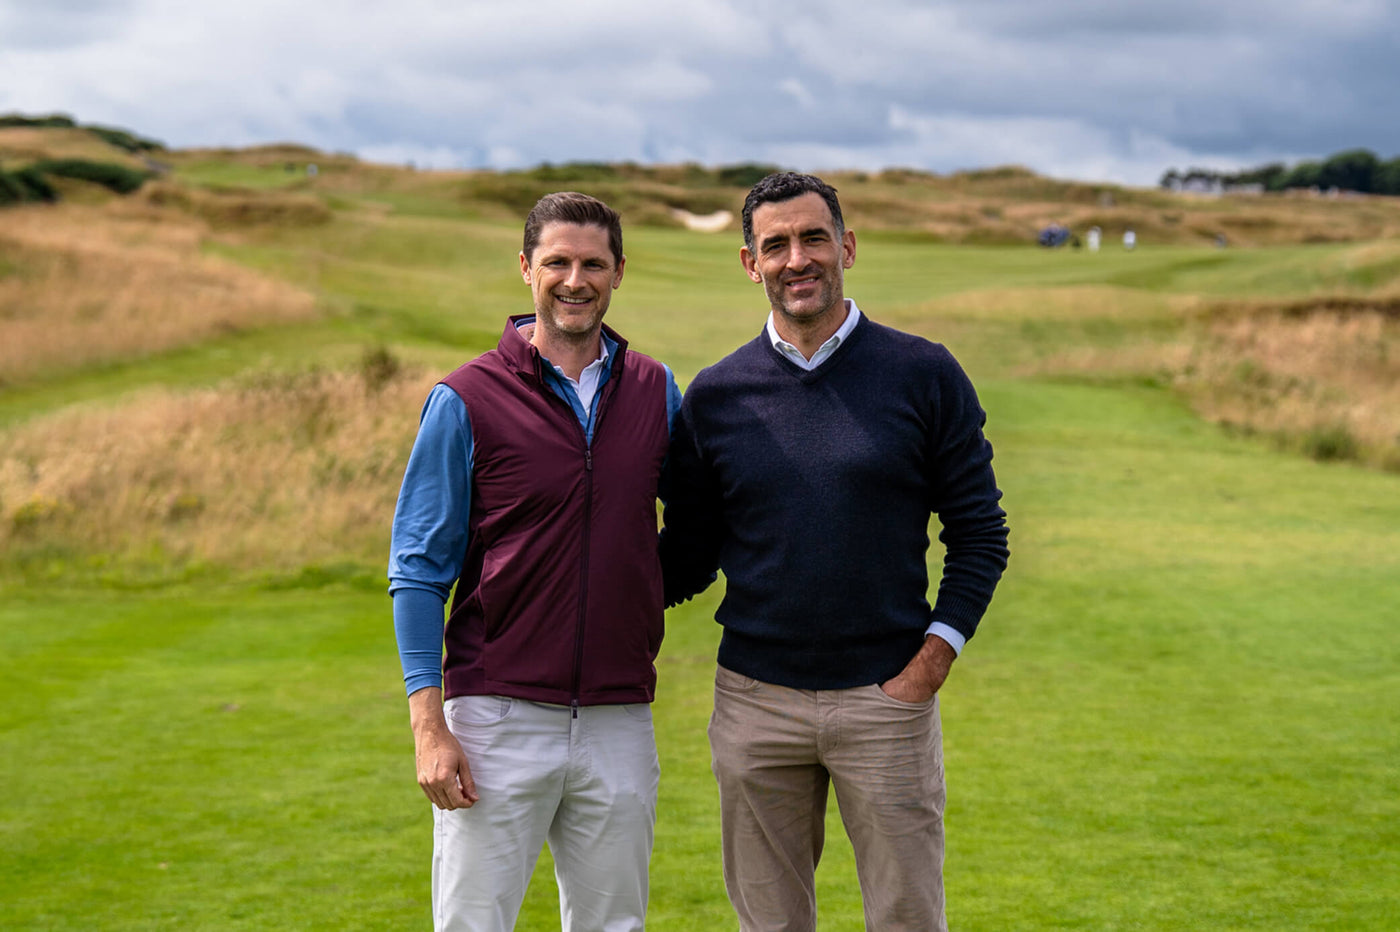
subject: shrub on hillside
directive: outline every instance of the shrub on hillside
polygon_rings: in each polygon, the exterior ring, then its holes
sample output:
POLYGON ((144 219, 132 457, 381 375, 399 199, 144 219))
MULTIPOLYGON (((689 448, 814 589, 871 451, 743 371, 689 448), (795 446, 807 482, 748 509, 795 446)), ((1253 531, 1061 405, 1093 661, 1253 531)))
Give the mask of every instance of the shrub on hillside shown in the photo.
POLYGON ((16 113, 0 115, 0 128, 15 127, 62 128, 72 128, 77 125, 72 118, 62 114, 53 114, 41 117, 29 117, 16 113))
POLYGON ((30 202, 55 202, 58 196, 52 185, 41 175, 29 168, 10 173, 0 171, 0 206, 5 206, 30 202))
POLYGON ((782 170, 779 166, 749 162, 723 166, 717 170, 717 179, 722 185, 748 188, 769 175, 782 170))
POLYGON ((51 203, 56 202, 59 198, 57 191, 42 174, 34 170, 32 166, 14 172, 12 176, 29 192, 29 200, 51 203))
POLYGON ((82 128, 113 146, 135 154, 165 149, 163 144, 155 140, 139 136, 123 129, 98 125, 89 125, 82 128))
POLYGON ((13 175, 0 171, 0 206, 6 206, 25 202, 31 199, 27 188, 13 175))
POLYGON ((138 189, 152 174, 117 164, 78 159, 42 160, 28 167, 30 171, 48 175, 88 181, 101 185, 117 193, 128 194, 138 189))
POLYGON ((540 181, 555 184, 587 182, 614 181, 622 177, 619 167, 610 163, 581 161, 571 162, 556 166, 547 162, 527 172, 540 181))

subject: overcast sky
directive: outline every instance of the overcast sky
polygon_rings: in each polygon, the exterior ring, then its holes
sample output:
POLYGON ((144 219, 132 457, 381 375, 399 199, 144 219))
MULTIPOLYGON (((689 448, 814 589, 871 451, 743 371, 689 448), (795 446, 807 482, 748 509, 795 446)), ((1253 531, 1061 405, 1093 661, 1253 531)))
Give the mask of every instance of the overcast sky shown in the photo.
POLYGON ((1400 154, 1400 0, 1058 0, 803 0, 684 0, 392 0, 0 0, 0 112, 66 112, 81 122, 122 126, 177 148, 295 141, 372 160, 432 167, 527 167, 544 161, 765 162, 803 170, 908 166, 940 172, 1015 163, 1058 177, 1152 185, 1168 167, 1236 168, 1367 147, 1386 159, 1400 154))

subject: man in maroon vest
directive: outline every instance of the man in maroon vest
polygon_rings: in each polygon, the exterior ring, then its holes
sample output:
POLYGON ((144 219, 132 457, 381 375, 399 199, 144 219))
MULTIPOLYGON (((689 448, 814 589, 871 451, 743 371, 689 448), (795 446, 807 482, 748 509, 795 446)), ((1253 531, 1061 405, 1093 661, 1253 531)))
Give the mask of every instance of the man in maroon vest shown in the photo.
POLYGON ((459 368, 434 388, 425 405, 396 509, 389 567, 395 626, 409 700, 419 785, 434 805, 433 913, 436 930, 510 930, 544 842, 554 857, 565 931, 643 928, 659 772, 650 712, 664 613, 654 504, 680 394, 667 367, 630 349, 602 320, 625 267, 618 214, 591 196, 567 192, 543 197, 527 217, 519 270, 533 295, 534 314, 510 317, 498 347, 459 368), (445 629, 442 609, 456 586, 445 629))

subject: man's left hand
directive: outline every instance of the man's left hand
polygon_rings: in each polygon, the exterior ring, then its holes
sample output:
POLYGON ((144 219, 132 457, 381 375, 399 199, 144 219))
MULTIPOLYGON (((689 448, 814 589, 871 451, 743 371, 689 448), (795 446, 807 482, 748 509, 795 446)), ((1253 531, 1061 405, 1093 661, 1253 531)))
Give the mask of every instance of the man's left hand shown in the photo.
POLYGON ((921 649, 899 674, 881 685, 881 689, 888 695, 898 700, 911 703, 929 702, 942 686, 957 655, 951 645, 936 635, 927 635, 921 649))

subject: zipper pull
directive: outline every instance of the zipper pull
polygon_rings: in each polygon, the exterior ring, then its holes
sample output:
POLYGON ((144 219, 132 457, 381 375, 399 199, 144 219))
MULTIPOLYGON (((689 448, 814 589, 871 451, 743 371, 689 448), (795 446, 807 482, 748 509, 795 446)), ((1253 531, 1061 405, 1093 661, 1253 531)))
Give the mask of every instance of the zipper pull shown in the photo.
POLYGON ((593 468, 592 463, 591 448, 586 448, 585 453, 585 466, 587 471, 592 471, 593 468))
POLYGON ((571 717, 576 720, 578 717, 579 704, 577 699, 571 700, 571 717))

